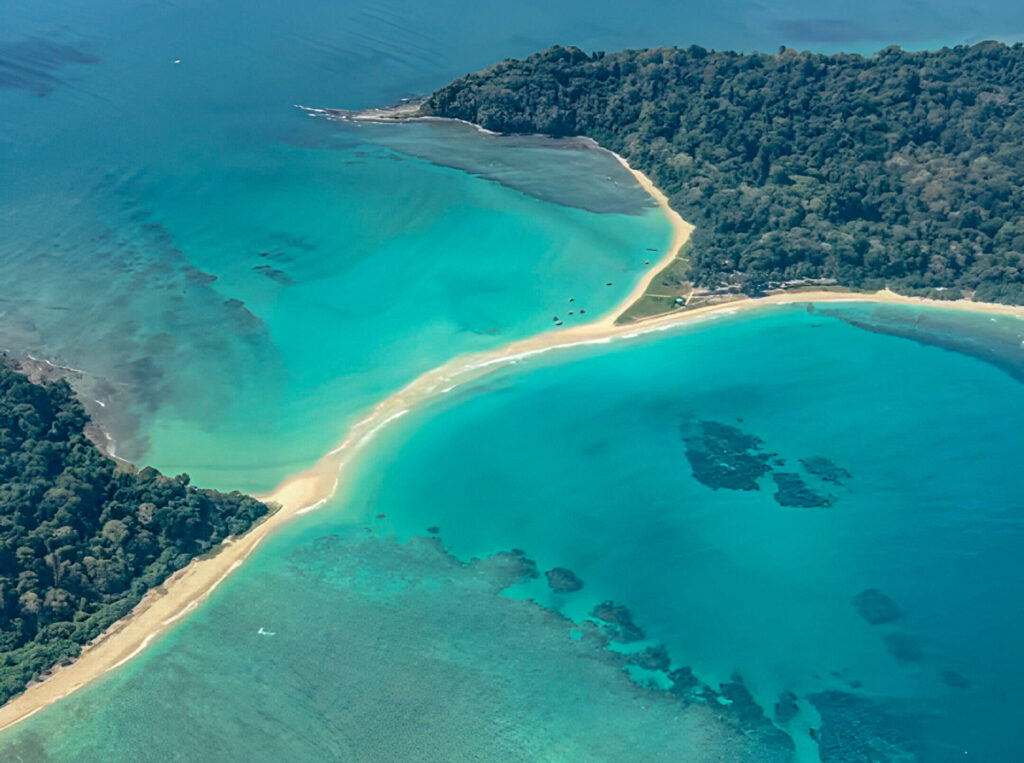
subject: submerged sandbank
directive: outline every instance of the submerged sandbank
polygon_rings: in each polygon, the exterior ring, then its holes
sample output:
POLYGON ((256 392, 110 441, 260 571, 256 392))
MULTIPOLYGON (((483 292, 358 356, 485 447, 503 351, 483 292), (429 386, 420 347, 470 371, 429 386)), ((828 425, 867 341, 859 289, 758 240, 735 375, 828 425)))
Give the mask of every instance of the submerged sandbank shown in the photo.
POLYGON ((337 493, 348 462, 384 427, 408 411, 477 378, 529 356, 582 345, 602 343, 668 329, 709 318, 772 305, 815 302, 866 302, 929 306, 1024 317, 1024 309, 1012 306, 976 303, 965 300, 949 302, 901 296, 888 291, 865 294, 831 291, 781 293, 759 298, 744 298, 688 310, 682 310, 627 324, 616 324, 616 319, 645 293, 652 279, 674 260, 694 229, 669 206, 667 198, 643 175, 618 157, 665 212, 673 226, 672 243, 665 255, 657 262, 614 310, 590 323, 541 334, 488 351, 457 357, 418 377, 401 390, 378 403, 367 416, 352 426, 343 441, 309 470, 288 479, 260 500, 279 505, 275 513, 241 537, 225 543, 214 555, 193 562, 147 594, 141 603, 126 617, 114 624, 68 666, 60 667, 0 709, 0 730, 11 726, 86 685, 90 681, 131 660, 198 605, 273 531, 294 517, 321 506, 337 493))

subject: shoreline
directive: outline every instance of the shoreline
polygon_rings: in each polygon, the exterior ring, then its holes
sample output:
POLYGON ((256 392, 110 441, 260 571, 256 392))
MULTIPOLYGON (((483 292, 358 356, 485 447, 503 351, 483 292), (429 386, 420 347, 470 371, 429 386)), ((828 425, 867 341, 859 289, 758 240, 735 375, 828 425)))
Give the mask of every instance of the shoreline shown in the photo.
POLYGON ((370 413, 349 428, 342 442, 308 470, 287 479, 259 500, 280 505, 277 510, 238 538, 229 539, 207 557, 196 559, 150 591, 130 613, 82 649, 80 656, 68 665, 57 668, 0 708, 0 731, 7 729, 135 658, 202 602, 276 529, 297 516, 319 508, 338 493, 348 464, 386 425, 460 386, 526 358, 552 351, 593 344, 602 344, 680 327, 715 317, 779 305, 829 302, 898 304, 1024 317, 1024 307, 961 300, 949 301, 903 296, 887 290, 870 293, 827 291, 783 292, 756 298, 744 297, 690 309, 682 309, 620 325, 616 319, 646 292, 652 280, 675 259, 695 228, 669 206, 667 198, 644 174, 632 168, 620 155, 610 152, 632 174, 668 217, 674 231, 669 248, 615 308, 592 322, 537 334, 487 351, 458 356, 425 373, 374 406, 370 413))
MULTIPOLYGON (((694 225, 684 220, 678 212, 672 208, 666 195, 642 172, 633 168, 624 157, 615 152, 600 146, 596 141, 586 138, 594 147, 610 154, 633 176, 641 187, 651 196, 668 219, 673 231, 670 244, 665 254, 649 268, 645 275, 613 310, 612 320, 613 324, 646 294, 655 278, 673 263, 679 256, 695 229, 694 225)), ((630 325, 637 325, 642 319, 630 325)))

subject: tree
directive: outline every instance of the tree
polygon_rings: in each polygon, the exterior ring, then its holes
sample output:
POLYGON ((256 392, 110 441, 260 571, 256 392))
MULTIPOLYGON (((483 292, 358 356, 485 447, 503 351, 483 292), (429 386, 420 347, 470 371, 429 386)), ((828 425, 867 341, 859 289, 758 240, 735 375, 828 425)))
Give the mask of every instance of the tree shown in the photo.
POLYGON ((588 136, 620 154, 658 183, 682 215, 695 223, 689 277, 698 287, 741 289, 751 295, 791 280, 828 278, 851 288, 891 287, 904 292, 953 297, 968 294, 979 300, 1024 303, 1021 261, 1024 238, 1024 46, 988 42, 930 52, 908 52, 892 46, 871 57, 843 54, 827 56, 782 49, 775 56, 672 48, 587 55, 578 49, 555 47, 521 60, 510 59, 458 80, 432 94, 421 107, 421 114, 463 119, 496 131, 588 136))

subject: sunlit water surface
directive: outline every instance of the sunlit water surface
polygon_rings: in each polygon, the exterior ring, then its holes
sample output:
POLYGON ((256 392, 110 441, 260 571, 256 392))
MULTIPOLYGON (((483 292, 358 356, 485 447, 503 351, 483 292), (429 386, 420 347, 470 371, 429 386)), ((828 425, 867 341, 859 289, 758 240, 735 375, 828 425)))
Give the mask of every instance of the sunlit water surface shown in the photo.
MULTIPOLYGON (((790 753, 770 726, 729 711, 729 697, 680 704, 626 680, 592 629, 576 632, 554 614, 500 594, 511 573, 460 566, 432 544, 394 545, 435 525, 458 558, 521 546, 541 564, 573 568, 587 584, 574 596, 548 594, 543 581, 511 590, 579 618, 604 597, 627 604, 649 636, 716 690, 737 671, 769 717, 780 692, 795 691, 800 712, 783 723, 804 756, 817 754, 805 728, 865 717, 871 734, 936 760, 1019 749, 1006 716, 1018 704, 1022 670, 1010 643, 1020 585, 1007 555, 1018 534, 1016 467, 1019 396, 1004 336, 965 356, 861 331, 832 318, 783 313, 754 317, 668 339, 490 380, 396 429, 363 465, 353 498, 297 525, 267 546, 186 624, 133 664, 1 738, 13 759, 346 759, 488 757, 765 759, 790 753), (789 459, 825 454, 853 475, 828 508, 779 508, 770 492, 712 491, 691 477, 679 427, 707 417, 740 426, 789 459), (849 601, 866 587, 880 589, 905 612, 897 624, 868 626, 849 601), (347 523, 354 511, 372 519, 373 536, 347 523)), ((668 224, 624 170, 607 155, 541 139, 497 139, 455 125, 344 126, 310 118, 293 105, 360 108, 426 92, 467 71, 560 41, 599 50, 676 43, 773 51, 778 46, 868 52, 895 41, 912 48, 1014 35, 1024 24, 1019 5, 811 4, 432 3, 42 2, 0 2, 0 346, 66 366, 123 456, 223 488, 265 489, 316 460, 372 402, 450 357, 550 329, 570 296, 595 316, 617 304, 669 238, 668 224)), ((973 323, 956 336, 985 334, 973 323)))

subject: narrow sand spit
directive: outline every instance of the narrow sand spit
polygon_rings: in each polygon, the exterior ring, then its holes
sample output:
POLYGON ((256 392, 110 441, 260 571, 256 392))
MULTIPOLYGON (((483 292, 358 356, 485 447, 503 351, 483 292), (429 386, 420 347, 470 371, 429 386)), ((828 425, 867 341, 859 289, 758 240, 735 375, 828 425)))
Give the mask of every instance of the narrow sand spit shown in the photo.
POLYGON ((529 356, 575 346, 603 343, 668 329, 717 316, 772 305, 815 302, 865 302, 928 306, 1024 317, 1024 308, 959 300, 950 302, 904 297, 886 290, 869 294, 818 291, 778 294, 756 299, 746 298, 685 311, 669 313, 625 325, 616 325, 615 319, 645 293, 653 278, 674 259, 694 228, 669 207, 667 198, 649 179, 616 155, 662 208, 674 226, 671 247, 614 310, 592 322, 534 336, 497 349, 455 358, 415 379, 403 389, 378 403, 367 416, 352 426, 341 443, 307 471, 287 479, 272 492, 258 498, 280 506, 276 512, 242 536, 224 543, 214 554, 194 561, 148 593, 129 615, 113 625, 83 651, 80 657, 68 666, 61 667, 0 708, 0 729, 7 728, 70 694, 101 675, 128 662, 200 604, 274 530, 296 516, 316 509, 337 493, 347 464, 381 429, 410 410, 481 376, 529 356))

